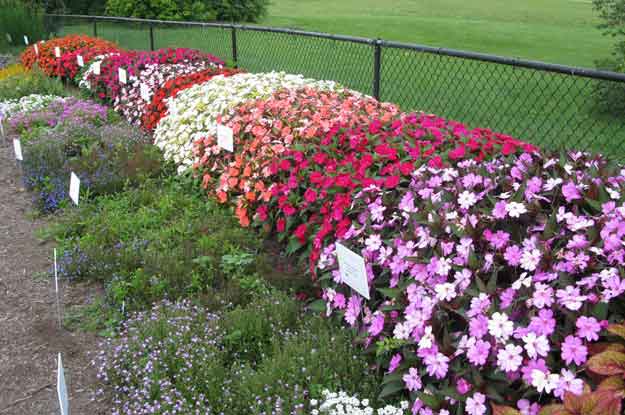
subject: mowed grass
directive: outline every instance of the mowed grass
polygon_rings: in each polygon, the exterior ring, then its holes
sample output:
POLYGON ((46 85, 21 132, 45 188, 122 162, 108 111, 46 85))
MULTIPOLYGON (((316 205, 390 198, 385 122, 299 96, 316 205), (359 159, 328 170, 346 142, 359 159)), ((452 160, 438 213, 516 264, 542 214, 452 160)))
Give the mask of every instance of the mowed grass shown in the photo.
MULTIPOLYGON (((621 158, 625 144, 625 121, 621 118, 597 115, 594 110, 593 87, 600 81, 508 66, 405 50, 385 48, 382 53, 381 100, 399 103, 404 110, 420 110, 463 122, 472 127, 489 128, 551 149, 576 148, 602 152, 621 158)), ((595 30, 589 4, 580 4, 587 8, 586 13, 567 11, 573 18, 567 28, 564 16, 556 14, 557 5, 568 5, 576 11, 581 5, 573 1, 545 0, 552 8, 542 5, 541 9, 551 17, 539 17, 535 22, 521 12, 529 8, 508 1, 508 13, 496 13, 504 7, 493 0, 480 0, 471 6, 450 0, 442 0, 443 11, 437 11, 433 1, 425 0, 412 2, 395 0, 386 4, 406 5, 405 10, 392 12, 393 8, 380 5, 365 10, 369 0, 362 0, 358 16, 351 18, 339 12, 348 8, 341 2, 317 1, 301 2, 302 16, 316 14, 306 23, 283 23, 305 29, 372 36, 376 33, 359 33, 357 29, 397 31, 405 36, 380 36, 408 42, 408 29, 401 30, 395 22, 408 21, 410 15, 416 16, 420 10, 415 4, 423 4, 422 15, 434 19, 427 23, 407 25, 417 33, 446 32, 449 40, 475 42, 477 51, 499 53, 504 47, 490 31, 528 53, 524 57, 536 59, 552 50, 552 56, 573 56, 565 49, 577 47, 579 56, 585 49, 569 35, 570 46, 563 46, 541 34, 535 52, 521 32, 510 29, 526 25, 549 27, 551 32, 579 32, 584 24, 589 34, 595 30), (448 10, 456 3, 458 19, 445 27, 452 16, 444 16, 445 6, 448 10), (471 23, 465 19, 485 6, 483 16, 471 23), (361 17, 366 21, 377 22, 377 27, 359 23, 361 17), (327 5, 326 11, 310 12, 321 5, 327 5), (519 22, 513 19, 514 12, 519 14, 519 22), (473 40, 474 33, 484 42, 473 40), (304 26, 313 24, 320 22, 318 27, 304 26)), ((280 70, 321 79, 333 79, 361 92, 372 94, 373 68, 373 48, 369 45, 290 35, 237 29, 238 67, 254 72, 280 70)), ((192 47, 213 53, 228 61, 232 60, 232 42, 230 29, 156 26, 154 30, 155 47, 192 47)), ((124 48, 149 49, 149 34, 146 27, 113 23, 98 23, 98 35, 117 42, 124 48)), ((92 34, 92 26, 68 21, 62 32, 82 32, 92 34)), ((288 10, 287 4, 296 5, 292 0, 275 0, 271 10, 288 10)), ((264 23, 269 23, 281 17, 273 13, 264 23)), ((459 44, 446 44, 447 47, 471 47, 459 44)), ((598 43, 602 40, 599 34, 594 33, 598 43)), ((523 3, 540 4, 532 0, 523 3)), ((604 56, 595 50, 597 57, 604 56)), ((354 5, 353 0, 343 0, 354 5)), ((559 33, 561 39, 567 35, 559 33)))
POLYGON ((592 67, 595 60, 606 57, 609 53, 612 40, 601 35, 601 31, 596 27, 599 21, 593 9, 591 0, 359 0, 272 0, 269 12, 260 24, 399 41, 475 51, 571 65, 592 67))

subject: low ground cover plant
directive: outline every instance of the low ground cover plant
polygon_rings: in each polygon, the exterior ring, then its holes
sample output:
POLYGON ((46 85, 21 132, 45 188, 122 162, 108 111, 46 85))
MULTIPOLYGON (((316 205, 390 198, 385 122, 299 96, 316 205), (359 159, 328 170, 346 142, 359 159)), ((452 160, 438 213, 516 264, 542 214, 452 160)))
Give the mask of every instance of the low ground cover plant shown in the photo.
POLYGON ((5 67, 4 78, 0 80, 0 101, 12 100, 19 99, 25 96, 36 94, 41 95, 66 96, 71 94, 58 79, 49 77, 38 69, 27 70, 21 65, 5 67))

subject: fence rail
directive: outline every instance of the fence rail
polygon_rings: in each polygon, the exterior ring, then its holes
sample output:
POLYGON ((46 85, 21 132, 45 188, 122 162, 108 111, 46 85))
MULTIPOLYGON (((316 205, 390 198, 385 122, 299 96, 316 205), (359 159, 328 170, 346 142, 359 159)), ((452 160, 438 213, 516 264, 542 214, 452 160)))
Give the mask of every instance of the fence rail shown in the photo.
POLYGON ((210 52, 228 60, 234 65, 253 72, 283 70, 321 79, 332 79, 382 100, 398 103, 406 110, 422 110, 460 121, 474 127, 487 127, 553 149, 575 148, 602 152, 625 160, 625 74, 435 47, 382 40, 288 29, 226 23, 167 21, 117 17, 55 14, 46 16, 50 30, 60 35, 72 33, 92 34, 119 43, 121 47, 152 50, 164 47, 192 47, 210 52), (600 100, 607 94, 623 98, 623 112, 618 108, 606 111, 600 100))

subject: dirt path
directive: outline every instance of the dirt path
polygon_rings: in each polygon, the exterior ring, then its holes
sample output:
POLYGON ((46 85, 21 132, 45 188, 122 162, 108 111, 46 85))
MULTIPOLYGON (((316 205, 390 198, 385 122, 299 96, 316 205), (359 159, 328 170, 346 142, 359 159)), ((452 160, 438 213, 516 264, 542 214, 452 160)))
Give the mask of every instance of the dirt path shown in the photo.
MULTIPOLYGON (((56 310, 53 281, 49 278, 42 277, 42 272, 49 270, 52 248, 50 244, 42 244, 34 237, 34 230, 46 223, 40 219, 32 220, 27 217, 31 208, 31 196, 21 188, 19 171, 15 163, 12 149, 0 137, 0 415, 37 414, 59 414, 56 386, 56 355, 61 352, 64 360, 65 374, 70 395, 70 408, 73 415, 87 414, 92 415, 108 413, 103 403, 91 401, 95 378, 86 352, 96 350, 96 340, 94 336, 81 332, 72 332, 59 328, 56 310)), ((63 304, 88 301, 90 294, 84 287, 75 286, 69 287, 63 284, 63 304)))

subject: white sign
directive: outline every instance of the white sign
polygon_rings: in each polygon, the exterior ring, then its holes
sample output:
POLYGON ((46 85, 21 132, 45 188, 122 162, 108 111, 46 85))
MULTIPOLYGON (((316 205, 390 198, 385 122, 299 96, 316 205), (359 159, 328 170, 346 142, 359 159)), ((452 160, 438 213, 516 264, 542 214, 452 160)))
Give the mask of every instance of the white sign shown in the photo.
POLYGON ((25 35, 23 36, 25 45, 29 45, 29 40, 27 35, 25 35))
POLYGON ((58 46, 54 48, 54 53, 56 58, 60 58, 61 56, 60 46, 59 48, 58 46))
POLYGON ((57 391, 59 402, 61 415, 69 415, 69 401, 62 362, 61 353, 59 353, 58 356, 57 379, 57 391))
POLYGON ((98 61, 92 64, 93 70, 94 75, 100 75, 101 61, 98 61))
POLYGON ((7 39, 9 43, 12 43, 12 38, 11 34, 7 33, 6 36, 7 39))
POLYGON ((127 73, 125 69, 123 68, 118 68, 118 72, 119 82, 123 84, 126 84, 127 82, 127 73))
POLYGON ((77 55, 77 65, 80 67, 84 67, 84 57, 83 59, 82 55, 77 55))
POLYGON ((39 54, 38 46, 39 45, 35 44, 34 45, 35 54, 38 56, 39 54))
POLYGON ((0 136, 4 138, 5 136, 4 127, 3 122, 4 120, 1 114, 0 117, 0 136))
POLYGON ((19 139, 13 139, 13 143, 15 155, 16 160, 23 161, 23 157, 22 152, 21 143, 19 139))
POLYGON ((79 180, 78 176, 73 172, 71 172, 70 180, 70 184, 69 195, 71 200, 77 205, 79 204, 80 178, 79 180))
POLYGON ((217 126, 217 141, 219 146, 224 149, 230 152, 233 152, 233 130, 226 126, 219 124, 217 126))
POLYGON ((336 245, 336 252, 339 264, 339 271, 343 281, 364 297, 370 299, 367 275, 365 264, 363 257, 355 253, 338 242, 336 245))
POLYGON ((140 92, 142 99, 143 99, 148 102, 151 100, 150 91, 148 85, 144 83, 141 83, 140 86, 140 92))
POLYGON ((58 277, 57 258, 57 250, 55 247, 53 251, 54 261, 54 268, 55 288, 55 292, 58 293, 58 277))

